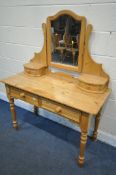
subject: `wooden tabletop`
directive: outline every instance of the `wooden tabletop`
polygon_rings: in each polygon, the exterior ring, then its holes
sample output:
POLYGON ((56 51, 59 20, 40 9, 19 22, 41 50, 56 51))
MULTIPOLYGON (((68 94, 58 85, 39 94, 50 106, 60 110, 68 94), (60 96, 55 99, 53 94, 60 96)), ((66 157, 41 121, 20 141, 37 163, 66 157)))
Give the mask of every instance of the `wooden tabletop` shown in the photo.
POLYGON ((95 115, 97 114, 104 103, 106 99, 110 93, 110 89, 107 89, 104 94, 103 92, 102 94, 88 93, 82 90, 77 87, 77 83, 78 79, 70 77, 65 77, 61 74, 57 73, 50 73, 39 77, 35 77, 29 76, 23 73, 20 73, 15 75, 1 81, 2 82, 4 83, 23 90, 30 92, 39 96, 47 98, 54 101, 79 110, 95 115))

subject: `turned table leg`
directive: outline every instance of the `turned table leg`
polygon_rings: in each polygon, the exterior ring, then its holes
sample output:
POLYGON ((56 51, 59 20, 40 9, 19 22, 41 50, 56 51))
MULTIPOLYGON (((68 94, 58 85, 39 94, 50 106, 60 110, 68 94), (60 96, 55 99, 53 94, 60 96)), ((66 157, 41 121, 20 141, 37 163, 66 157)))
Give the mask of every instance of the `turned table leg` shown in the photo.
POLYGON ((100 120, 101 111, 98 111, 100 112, 96 115, 95 120, 95 124, 93 133, 92 138, 92 139, 94 142, 97 138, 98 131, 97 133, 98 129, 98 128, 100 120))
POLYGON ((38 107, 34 105, 34 111, 35 115, 38 115, 38 107))
POLYGON ((82 167, 84 163, 84 158, 85 160, 84 156, 86 145, 87 140, 88 128, 89 114, 83 113, 81 117, 80 128, 81 128, 81 132, 80 145, 80 152, 78 162, 79 166, 82 167))
POLYGON ((12 116, 13 127, 16 129, 18 129, 18 124, 16 118, 16 113, 14 103, 14 98, 13 97, 9 97, 10 107, 11 112, 12 116))

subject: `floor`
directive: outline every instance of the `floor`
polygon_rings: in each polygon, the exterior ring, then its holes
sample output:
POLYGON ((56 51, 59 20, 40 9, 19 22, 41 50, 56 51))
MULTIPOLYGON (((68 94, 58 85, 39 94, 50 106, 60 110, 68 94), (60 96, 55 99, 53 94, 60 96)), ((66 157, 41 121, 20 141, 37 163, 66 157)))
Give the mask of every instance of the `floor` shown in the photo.
POLYGON ((88 139, 87 147, 86 152, 86 159, 84 168, 79 168, 76 163, 76 159, 79 152, 79 144, 80 134, 77 132, 62 125, 56 123, 45 118, 41 116, 36 116, 32 113, 23 109, 16 107, 17 117, 21 128, 17 131, 12 128, 11 120, 11 116, 9 106, 7 102, 0 100, 0 175, 116 175, 116 148, 103 143, 99 141, 93 142, 88 139))

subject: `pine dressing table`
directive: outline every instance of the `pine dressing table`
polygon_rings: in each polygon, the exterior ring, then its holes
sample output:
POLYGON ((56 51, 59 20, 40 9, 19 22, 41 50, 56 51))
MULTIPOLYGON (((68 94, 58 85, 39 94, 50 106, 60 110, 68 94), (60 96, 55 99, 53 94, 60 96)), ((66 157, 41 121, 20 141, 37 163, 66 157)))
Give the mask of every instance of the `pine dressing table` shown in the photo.
POLYGON ((18 127, 18 123, 16 118, 16 114, 14 104, 14 99, 19 99, 27 102, 33 105, 36 114, 38 108, 42 108, 50 111, 68 119, 73 122, 79 125, 81 130, 80 145, 80 152, 79 157, 77 161, 79 166, 83 166, 84 162, 84 154, 87 140, 88 126, 89 121, 91 116, 95 118, 95 125, 92 137, 95 141, 97 137, 97 133, 100 117, 100 112, 107 98, 110 93, 110 89, 108 87, 109 77, 104 71, 101 64, 95 63, 92 59, 88 49, 88 42, 90 34, 92 29, 92 25, 86 23, 86 18, 78 15, 68 10, 64 10, 59 12, 54 16, 47 17, 47 22, 42 24, 44 36, 44 45, 40 53, 35 53, 34 57, 30 61, 24 65, 24 72, 15 75, 2 80, 0 81, 5 84, 6 90, 7 95, 10 103, 10 107, 12 115, 13 126, 16 130, 18 127), (62 70, 70 71, 79 73, 79 77, 72 76, 71 74, 64 73, 62 70), (61 71, 57 72, 52 72, 49 68, 57 68, 61 71))

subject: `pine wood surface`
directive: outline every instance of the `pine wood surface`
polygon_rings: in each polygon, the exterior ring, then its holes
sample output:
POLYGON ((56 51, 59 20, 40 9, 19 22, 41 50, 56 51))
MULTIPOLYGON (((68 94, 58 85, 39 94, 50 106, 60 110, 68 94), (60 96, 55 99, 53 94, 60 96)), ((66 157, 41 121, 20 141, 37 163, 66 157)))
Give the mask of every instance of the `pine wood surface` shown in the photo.
POLYGON ((108 88, 104 93, 100 94, 88 93, 80 89, 76 86, 78 81, 79 80, 72 77, 67 77, 63 76, 61 79, 61 74, 55 73, 49 73, 45 75, 38 77, 31 77, 23 73, 21 73, 3 80, 1 81, 4 83, 26 91, 52 100, 70 107, 92 114, 96 115, 97 114, 104 103, 110 92, 110 91, 108 88))
POLYGON ((93 75, 89 75, 88 77, 88 74, 82 74, 79 78, 80 81, 90 84, 97 85, 105 85, 103 84, 107 83, 107 78, 102 77, 93 75))
POLYGON ((28 63, 27 62, 24 66, 24 67, 32 69, 40 69, 44 66, 42 64, 38 64, 35 62, 30 63, 32 62, 28 63))

